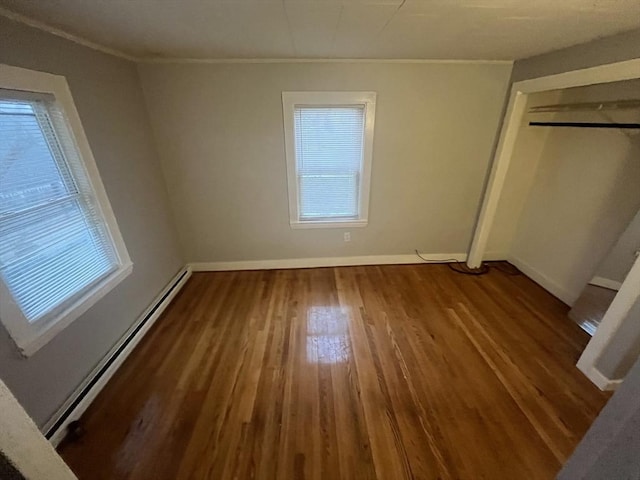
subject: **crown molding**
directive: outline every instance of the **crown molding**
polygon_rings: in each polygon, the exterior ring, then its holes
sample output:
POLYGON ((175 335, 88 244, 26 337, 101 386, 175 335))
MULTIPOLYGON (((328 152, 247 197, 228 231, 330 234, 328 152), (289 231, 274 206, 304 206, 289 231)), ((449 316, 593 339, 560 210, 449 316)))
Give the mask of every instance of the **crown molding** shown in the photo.
POLYGON ((486 64, 511 65, 515 62, 508 60, 438 59, 378 59, 374 58, 370 59, 360 58, 176 58, 154 57, 147 57, 138 59, 139 63, 160 64, 278 64, 321 63, 378 64, 457 64, 461 65, 468 64, 486 64))
POLYGON ((306 63, 365 64, 446 64, 459 65, 478 64, 511 65, 515 62, 511 60, 465 59, 373 59, 357 58, 353 59, 343 58, 192 58, 170 57, 140 57, 109 47, 100 44, 40 21, 12 11, 0 6, 0 15, 14 21, 54 35, 99 52, 137 63, 162 64, 302 64, 306 63))
POLYGON ((42 22, 12 11, 0 6, 0 16, 3 16, 13 21, 20 23, 65 39, 93 50, 130 61, 137 62, 141 60, 140 58, 130 55, 116 49, 111 48, 70 33, 42 22))

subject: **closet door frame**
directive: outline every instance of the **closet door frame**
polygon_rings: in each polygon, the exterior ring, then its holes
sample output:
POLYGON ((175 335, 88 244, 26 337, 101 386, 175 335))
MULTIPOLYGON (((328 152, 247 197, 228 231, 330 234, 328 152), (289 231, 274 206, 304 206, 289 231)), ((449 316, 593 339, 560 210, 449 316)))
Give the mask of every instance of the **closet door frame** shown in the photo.
MULTIPOLYGON (((492 228, 500 198, 507 179, 507 175, 520 125, 526 112, 526 107, 529 94, 561 89, 636 79, 640 78, 640 59, 619 62, 516 82, 512 85, 510 95, 489 177, 482 201, 471 245, 467 257, 467 266, 474 269, 480 266, 485 256, 488 239, 492 228)), ((635 302, 640 300, 640 258, 638 258, 625 280, 602 320, 601 324, 580 357, 577 366, 593 383, 603 390, 615 389, 623 380, 619 379, 607 379, 596 367, 597 361, 635 302)))

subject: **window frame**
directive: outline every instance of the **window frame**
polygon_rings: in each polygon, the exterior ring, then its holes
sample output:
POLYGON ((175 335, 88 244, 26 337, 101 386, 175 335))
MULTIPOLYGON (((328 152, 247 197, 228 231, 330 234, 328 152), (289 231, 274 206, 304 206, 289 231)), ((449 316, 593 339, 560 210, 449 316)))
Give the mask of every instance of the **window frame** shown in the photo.
POLYGON ((349 91, 341 92, 319 91, 290 91, 282 93, 286 164, 287 168, 287 176, 290 226, 294 229, 311 228, 339 228, 364 227, 368 225, 371 173, 372 165, 376 101, 377 93, 372 91, 349 91), (363 150, 358 202, 359 212, 357 219, 335 220, 300 220, 298 181, 295 142, 295 131, 294 110, 296 106, 347 107, 359 106, 364 108, 363 150))
POLYGON ((0 277, 0 320, 17 346, 21 354, 27 357, 33 354, 79 317, 129 275, 134 269, 108 198, 66 79, 62 76, 0 64, 0 88, 28 93, 52 95, 65 118, 69 134, 76 148, 81 165, 75 167, 69 164, 71 174, 74 179, 81 175, 85 177, 95 197, 97 209, 104 222, 117 258, 117 268, 53 317, 43 321, 36 321, 30 324, 16 303, 4 282, 0 277))

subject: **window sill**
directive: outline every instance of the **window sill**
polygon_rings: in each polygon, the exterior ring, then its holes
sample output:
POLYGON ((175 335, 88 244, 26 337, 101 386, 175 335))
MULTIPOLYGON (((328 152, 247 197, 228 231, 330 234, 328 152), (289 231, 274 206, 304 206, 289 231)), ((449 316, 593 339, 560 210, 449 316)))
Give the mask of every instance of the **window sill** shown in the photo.
POLYGON ((305 229, 328 228, 354 228, 365 227, 369 224, 367 220, 350 220, 346 221, 306 221, 290 222, 291 229, 305 229))
POLYGON ((115 271, 55 318, 41 325, 35 324, 20 328, 20 332, 12 332, 13 328, 5 322, 5 326, 10 332, 21 354, 25 357, 31 356, 51 340, 60 332, 83 314, 133 272, 133 264, 129 262, 121 266, 115 271))

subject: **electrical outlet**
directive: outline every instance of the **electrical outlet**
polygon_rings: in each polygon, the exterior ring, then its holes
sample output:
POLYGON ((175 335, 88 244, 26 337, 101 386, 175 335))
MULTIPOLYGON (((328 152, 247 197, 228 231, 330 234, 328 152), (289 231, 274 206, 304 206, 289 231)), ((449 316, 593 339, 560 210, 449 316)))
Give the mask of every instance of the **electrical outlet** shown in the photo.
POLYGON ((349 232, 345 232, 344 235, 344 241, 346 242, 350 242, 351 240, 351 233, 349 232))

